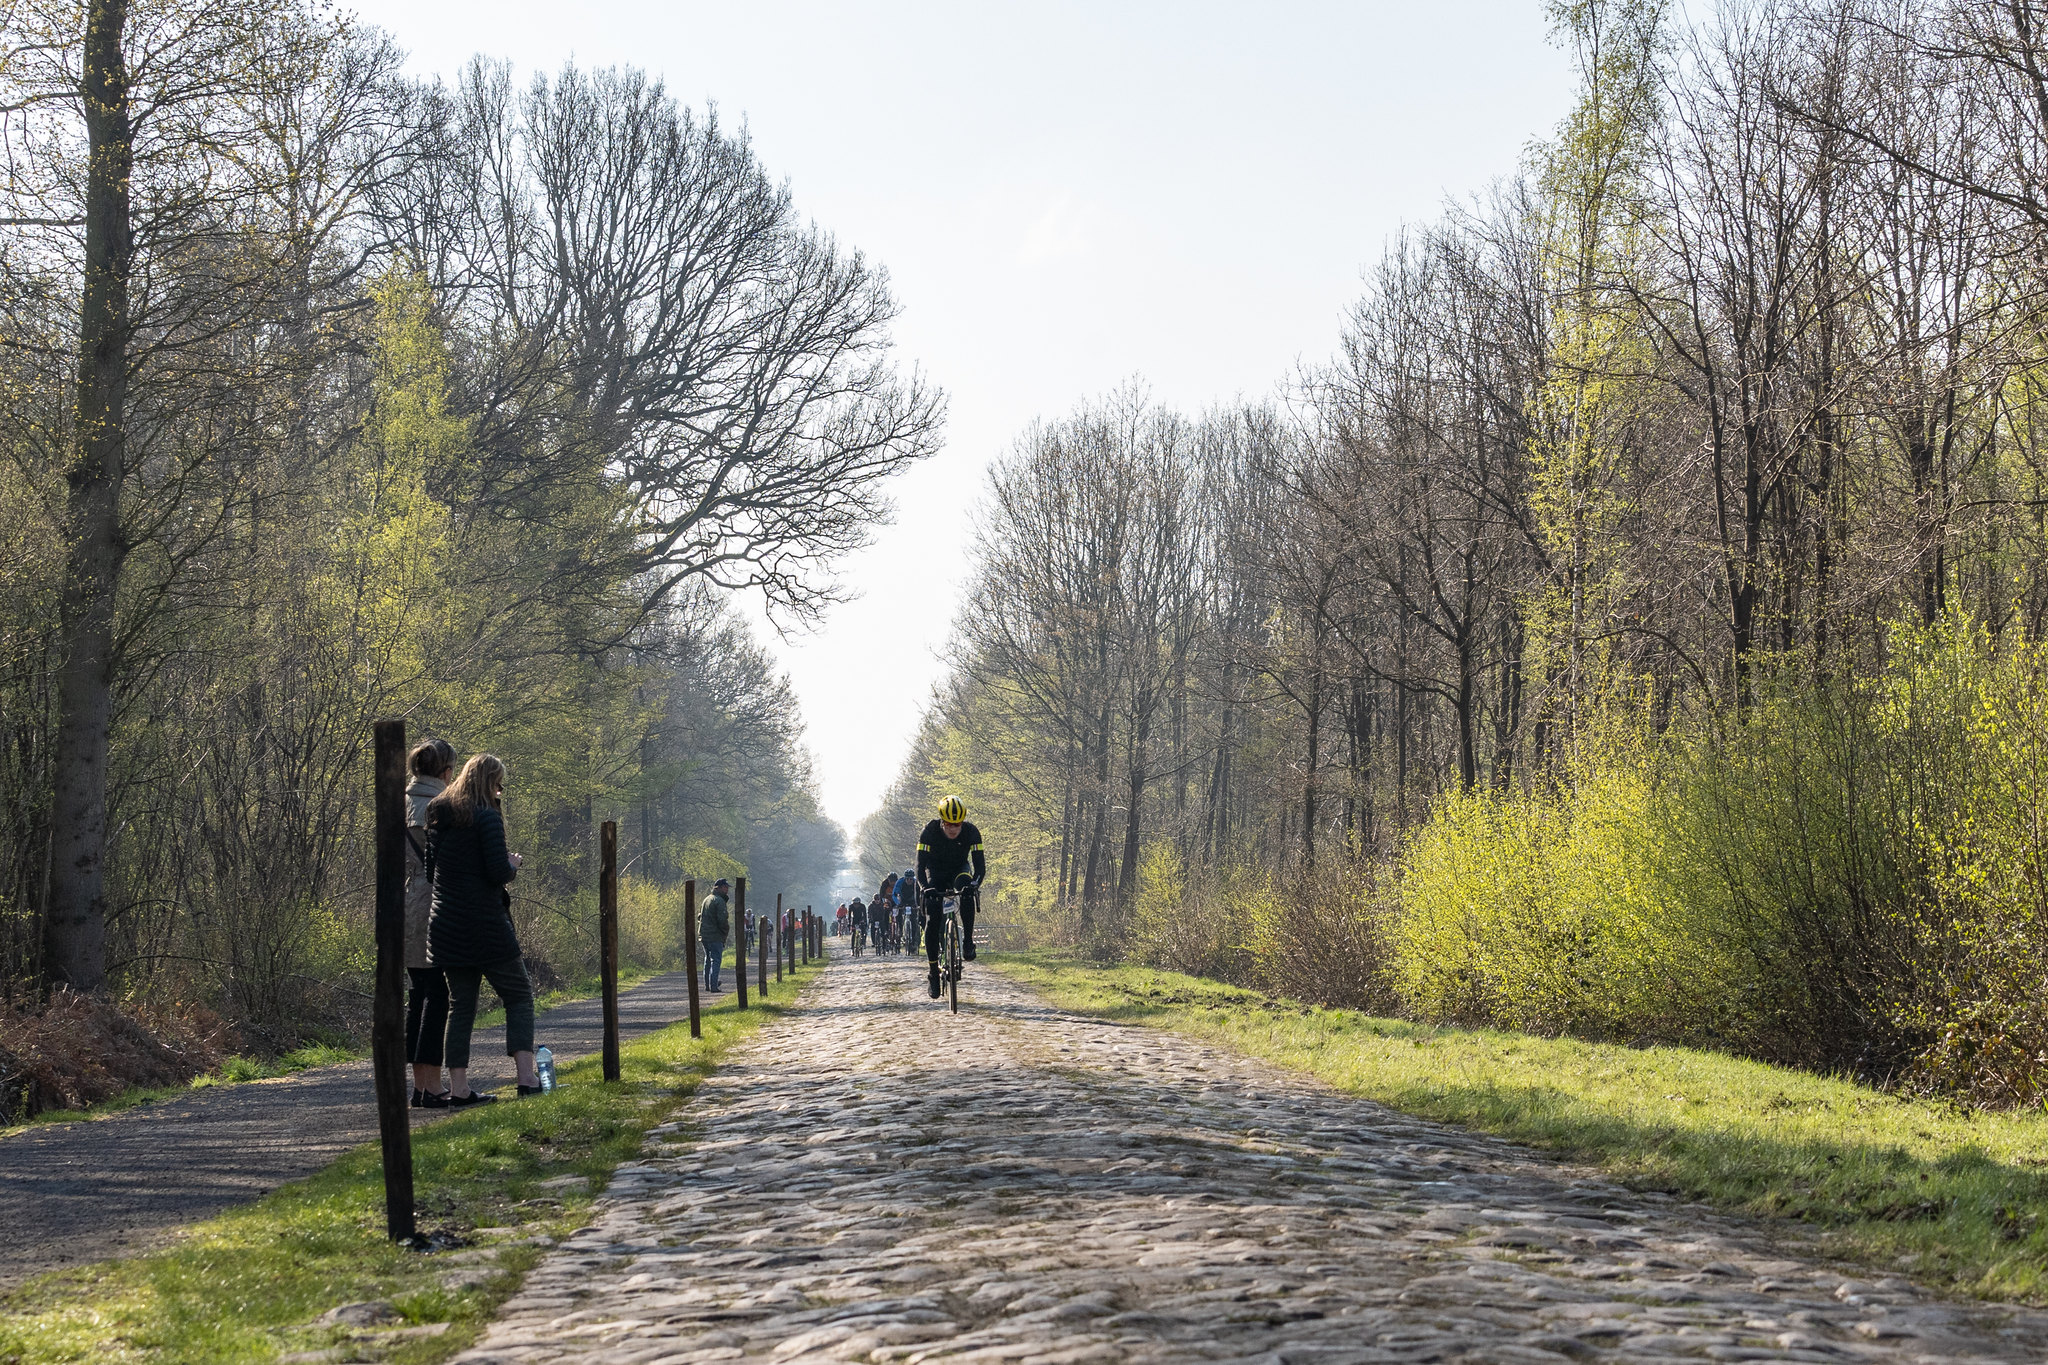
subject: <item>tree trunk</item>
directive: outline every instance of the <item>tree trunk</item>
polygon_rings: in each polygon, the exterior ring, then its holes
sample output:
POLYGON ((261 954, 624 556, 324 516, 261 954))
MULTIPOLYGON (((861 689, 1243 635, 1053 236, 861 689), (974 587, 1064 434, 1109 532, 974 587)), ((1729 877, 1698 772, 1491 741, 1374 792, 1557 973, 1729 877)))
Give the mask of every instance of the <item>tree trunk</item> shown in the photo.
POLYGON ((1147 773, 1143 757, 1149 729, 1148 724, 1140 729, 1130 767, 1127 788, 1128 802, 1122 862, 1119 874, 1118 899, 1121 906, 1127 909, 1134 903, 1140 862, 1142 830, 1141 812, 1147 773))
POLYGON ((1468 630, 1460 632, 1456 645, 1458 672, 1458 691, 1456 702, 1461 790, 1469 793, 1476 786, 1477 770, 1475 720, 1476 705, 1474 652, 1468 630))
POLYGON ((1315 839, 1318 818, 1318 778, 1321 759, 1321 714, 1323 707, 1323 672, 1319 663, 1312 673, 1309 698, 1306 709, 1307 733, 1306 767, 1302 801, 1302 868, 1313 871, 1316 856, 1315 839))
POLYGON ((60 633, 63 651, 53 761, 51 866, 45 934, 45 978, 81 990, 98 990, 105 981, 107 801, 117 585, 127 550, 120 530, 120 494, 126 468, 127 345, 131 327, 128 287, 133 251, 129 196, 132 155, 128 80, 122 48, 127 0, 90 0, 82 59, 82 91, 89 151, 85 204, 85 252, 77 379, 76 456, 67 475, 66 564, 60 599, 60 633))

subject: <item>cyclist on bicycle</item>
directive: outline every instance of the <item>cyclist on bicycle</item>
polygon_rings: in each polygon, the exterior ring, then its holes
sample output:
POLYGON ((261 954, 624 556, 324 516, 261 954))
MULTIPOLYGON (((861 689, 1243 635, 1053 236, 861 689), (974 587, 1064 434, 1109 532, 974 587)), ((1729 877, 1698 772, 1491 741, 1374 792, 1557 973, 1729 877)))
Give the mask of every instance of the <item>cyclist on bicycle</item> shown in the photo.
POLYGON ((868 911, 864 902, 857 896, 849 904, 849 921, 857 954, 863 944, 872 945, 872 937, 867 932, 868 911))
POLYGON ((885 933, 882 943, 892 950, 896 947, 894 937, 897 925, 895 884, 898 878, 892 872, 884 878, 870 907, 880 907, 885 923, 885 933))
POLYGON ((940 966, 945 898, 965 873, 968 880, 958 888, 963 957, 971 962, 976 954, 973 932, 979 888, 987 873, 981 831, 966 820, 965 805, 954 795, 941 801, 937 818, 928 823, 919 840, 916 879, 925 899, 925 937, 929 968, 929 996, 937 1000, 942 994, 940 966))
POLYGON ((922 921, 919 909, 914 867, 907 870, 898 877, 896 890, 899 920, 903 928, 903 939, 900 950, 907 954, 914 953, 919 947, 918 940, 922 932, 922 921))

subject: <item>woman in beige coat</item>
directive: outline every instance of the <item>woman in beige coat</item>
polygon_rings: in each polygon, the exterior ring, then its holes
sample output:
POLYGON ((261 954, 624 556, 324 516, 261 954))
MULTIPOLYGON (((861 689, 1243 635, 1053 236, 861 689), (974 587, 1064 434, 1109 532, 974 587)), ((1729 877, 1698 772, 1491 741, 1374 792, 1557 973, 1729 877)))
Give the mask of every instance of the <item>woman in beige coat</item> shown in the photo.
POLYGON ((449 1103, 442 1079, 445 1034, 449 1005, 448 987, 443 970, 431 964, 428 942, 432 889, 425 824, 427 804, 444 790, 453 772, 453 749, 446 741, 430 738, 414 748, 409 758, 410 778, 407 788, 407 877, 405 895, 404 961, 411 981, 407 1017, 407 1058, 414 1068, 412 1107, 445 1108, 449 1103))

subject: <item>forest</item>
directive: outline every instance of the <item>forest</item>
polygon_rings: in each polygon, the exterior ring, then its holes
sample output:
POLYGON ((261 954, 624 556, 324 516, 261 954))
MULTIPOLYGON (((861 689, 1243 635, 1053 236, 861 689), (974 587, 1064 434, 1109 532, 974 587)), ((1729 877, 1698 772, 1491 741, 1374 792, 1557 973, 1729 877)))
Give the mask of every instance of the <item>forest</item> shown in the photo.
POLYGON ((510 841, 529 857, 512 907, 530 970, 543 989, 594 970, 598 825, 619 821, 624 956, 647 967, 677 959, 684 878, 749 873, 756 903, 814 898, 842 861, 843 834, 820 811, 795 699, 737 605, 749 593, 781 624, 802 625, 837 598, 834 563, 887 517, 882 482, 937 447, 944 397, 893 361, 886 271, 808 220, 738 127, 678 102, 638 70, 565 68, 527 80, 481 57, 451 83, 408 76, 398 47, 309 0, 25 0, 0 11, 0 684, 0 992, 17 1023, 56 992, 113 1000, 170 1039, 226 1029, 234 1046, 272 1054, 312 1038, 360 1036, 371 968, 370 723, 381 716, 507 762, 510 841))
POLYGON ((1266 399, 1177 412, 1135 382, 1022 432, 979 496, 976 559, 945 681, 863 847, 897 847, 939 793, 959 792, 989 839, 996 932, 1422 1020, 1708 1047, 1991 1105, 2035 1105, 2048 1095, 2048 644, 2043 414, 2048 380, 2048 12, 2028 0, 1732 0, 1688 14, 1660 0, 1553 0, 1549 17, 1580 78, 1571 114, 1496 182, 1386 244, 1334 338, 1266 399))

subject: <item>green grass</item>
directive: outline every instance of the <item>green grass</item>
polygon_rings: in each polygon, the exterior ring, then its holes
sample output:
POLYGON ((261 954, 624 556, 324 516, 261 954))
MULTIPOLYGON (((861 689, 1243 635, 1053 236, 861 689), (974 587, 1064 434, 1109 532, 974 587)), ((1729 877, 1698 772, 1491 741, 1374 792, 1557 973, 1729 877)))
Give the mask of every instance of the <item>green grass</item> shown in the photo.
POLYGON ((1747 1213, 1805 1220, 1819 1251, 1976 1295, 2041 1303, 2048 1297, 2048 1115, 1987 1112, 1897 1097, 1848 1082, 1701 1051, 1669 1047, 1638 1048, 1492 1031, 1442 1028, 1277 1000, 1196 977, 1132 967, 1103 968, 1051 953, 988 955, 993 964, 1070 1010, 1173 1030, 1312 1074, 1333 1086, 1413 1114, 1493 1133, 1596 1166, 1633 1187, 1677 1194, 1747 1213))
POLYGON ((196 1078, 190 1083, 191 1088, 205 1088, 209 1086, 275 1078, 318 1067, 350 1061, 367 1055, 364 1049, 327 1043, 317 1043, 297 1049, 272 1060, 241 1056, 232 1057, 214 1073, 196 1078))
POLYGON ((439 1361, 471 1343, 542 1252, 524 1239, 563 1234, 580 1225, 591 1195, 541 1190, 538 1182, 561 1176, 587 1176, 598 1187, 617 1164, 638 1152, 647 1129, 673 1116, 730 1046, 787 1010, 817 973, 806 971, 768 1002, 741 1013, 730 995, 703 1015, 704 1039, 691 1040, 686 1022, 630 1042, 622 1050, 622 1082, 606 1086, 595 1057, 562 1068, 562 1087, 546 1096, 494 1104, 450 1116, 412 1135, 421 1230, 448 1232, 497 1251, 496 1275, 479 1287, 449 1292, 440 1280, 454 1266, 447 1254, 421 1254, 385 1239, 380 1155, 374 1145, 355 1150, 315 1176, 183 1232, 158 1252, 45 1275, 0 1296, 0 1365, 146 1361, 202 1365, 273 1361, 279 1354, 348 1344, 348 1333, 311 1326, 317 1316, 341 1304, 388 1299, 410 1325, 449 1323, 443 1336, 420 1339, 365 1338, 345 1357, 417 1364, 439 1361))

